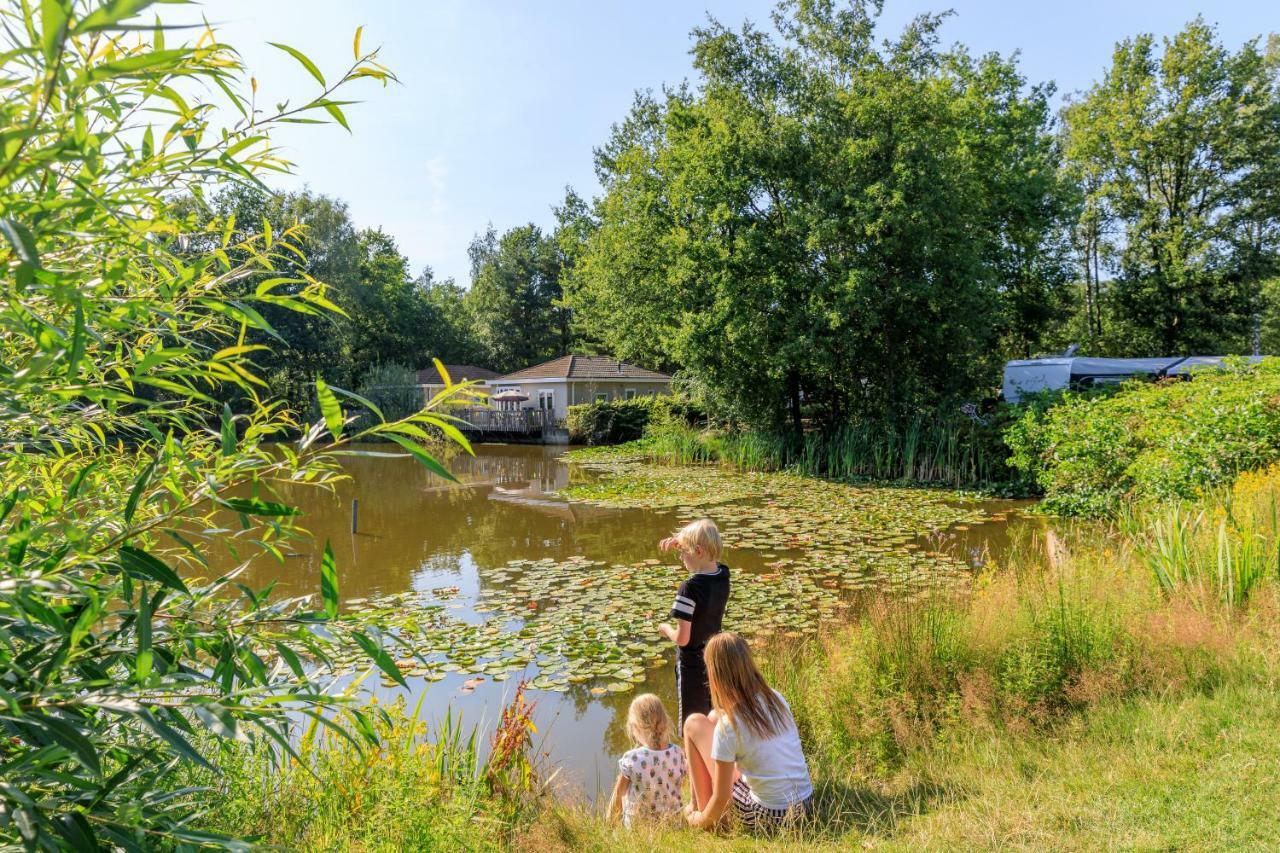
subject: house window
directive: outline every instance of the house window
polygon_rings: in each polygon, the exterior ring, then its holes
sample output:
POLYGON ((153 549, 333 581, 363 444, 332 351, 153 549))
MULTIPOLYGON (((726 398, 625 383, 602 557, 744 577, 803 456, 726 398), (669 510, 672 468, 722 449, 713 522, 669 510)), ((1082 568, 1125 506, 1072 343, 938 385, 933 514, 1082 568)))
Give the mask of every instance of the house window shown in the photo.
POLYGON ((601 403, 608 402, 609 397, 607 393, 597 393, 595 396, 595 403, 601 403))
POLYGON ((636 389, 632 388, 627 388, 624 392, 624 400, 633 400, 637 395, 636 389))
POLYGON ((545 411, 554 411, 554 390, 539 390, 539 409, 545 411))

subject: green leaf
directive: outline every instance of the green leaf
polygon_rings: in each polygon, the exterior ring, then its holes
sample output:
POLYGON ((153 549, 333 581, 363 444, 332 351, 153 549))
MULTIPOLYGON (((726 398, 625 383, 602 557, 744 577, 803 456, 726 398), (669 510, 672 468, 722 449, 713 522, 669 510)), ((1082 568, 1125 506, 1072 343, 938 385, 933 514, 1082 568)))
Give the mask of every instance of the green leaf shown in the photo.
POLYGON ((334 386, 330 389, 336 394, 344 396, 363 406, 376 415, 380 421, 386 421, 385 415, 381 409, 370 400, 365 397, 354 392, 348 391, 338 387, 334 386))
POLYGON ((144 711, 137 715, 151 730, 172 746, 180 756, 211 771, 215 769, 180 733, 159 719, 149 711, 144 711))
POLYGON ((362 632, 356 631, 352 636, 383 673, 394 681, 407 688, 408 686, 395 663, 382 647, 375 641, 362 632))
POLYGON ((236 450, 236 430, 232 413, 229 404, 224 403, 221 419, 220 431, 221 453, 223 457, 230 457, 236 450))
POLYGON ((344 416, 340 405, 336 397, 322 378, 316 378, 316 384, 317 396, 320 409, 327 426, 335 441, 341 440, 344 423, 344 416))
POLYGON ((48 732, 53 739, 71 752, 82 765, 96 776, 100 776, 102 771, 97 752, 93 745, 77 727, 66 721, 49 715, 38 715, 28 718, 31 722, 36 724, 48 732))
POLYGON ((272 46, 277 48, 289 54, 296 60, 323 86, 327 86, 325 79, 319 70, 311 60, 304 54, 300 51, 290 46, 281 43, 271 42, 267 42, 272 46))
POLYGON ((321 595, 327 617, 331 619, 337 617, 339 604, 339 588, 335 560, 330 542, 326 541, 321 563, 321 595))
POLYGON ((236 718, 224 707, 216 703, 196 704, 195 715, 205 727, 220 737, 231 740, 245 742, 249 739, 239 728, 236 718))
POLYGON ((300 509, 279 503, 263 501, 255 498, 218 498, 215 502, 224 507, 248 515, 271 517, 285 517, 296 516, 300 514, 300 509))
POLYGON ((443 466, 433 457, 411 440, 395 434, 387 434, 387 437, 404 448, 426 468, 441 477, 451 482, 457 482, 456 477, 443 466))
POLYGON ((135 15, 143 9, 152 4, 156 0, 107 0, 107 2, 99 3, 94 11, 77 22, 72 30, 77 34, 90 31, 117 28, 122 22, 135 15))
POLYGON ((131 522, 136 511, 142 495, 147 486, 154 471, 158 464, 158 460, 154 460, 145 467, 136 481, 125 506, 124 519, 126 524, 131 522))
POLYGON ((59 52, 59 46, 63 41, 70 12, 68 0, 41 0, 41 51, 47 63, 53 63, 59 52))
POLYGON ((305 675, 305 670, 299 657, 290 647, 278 641, 275 645, 278 652, 297 678, 303 678, 305 675))
POLYGON ((345 129, 349 132, 352 131, 343 113, 337 104, 331 102, 327 102, 322 105, 327 113, 332 117, 345 129))
POLYGON ((133 578, 154 580, 165 586, 186 593, 190 591, 173 569, 143 550, 128 545, 120 547, 118 554, 121 566, 133 578))
POLYGON ((86 477, 100 464, 101 460, 93 460, 79 470, 68 487, 66 495, 66 501, 71 502, 77 497, 82 487, 86 477))
POLYGON ((140 586, 139 593, 139 603, 136 621, 136 627, 138 638, 138 652, 135 664, 135 677, 140 684, 145 684, 151 673, 153 660, 152 643, 152 621, 150 599, 147 594, 147 589, 145 583, 140 586))
POLYGON ((8 218, 0 218, 0 232, 5 238, 21 261, 37 269, 41 268, 34 238, 29 230, 23 225, 15 220, 8 218))
POLYGON ((67 367, 67 376, 73 380, 78 376, 80 363, 84 356, 86 339, 86 332, 83 305, 77 301, 74 311, 74 324, 71 349, 67 367))

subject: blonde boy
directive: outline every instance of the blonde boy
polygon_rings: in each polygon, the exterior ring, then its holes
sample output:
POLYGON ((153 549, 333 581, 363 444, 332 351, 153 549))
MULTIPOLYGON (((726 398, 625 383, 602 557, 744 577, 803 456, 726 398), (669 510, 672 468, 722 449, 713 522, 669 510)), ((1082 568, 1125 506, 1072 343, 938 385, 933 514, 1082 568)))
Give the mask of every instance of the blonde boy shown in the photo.
POLYGON ((677 692, 679 704, 678 717, 682 725, 685 718, 694 713, 709 714, 712 708, 710 692, 703 655, 705 644, 720 631, 730 591, 729 567, 720 562, 721 540, 716 524, 708 518, 691 523, 659 543, 660 551, 678 550, 682 561, 691 574, 679 587, 670 614, 676 625, 664 623, 657 628, 660 634, 677 645, 677 692))

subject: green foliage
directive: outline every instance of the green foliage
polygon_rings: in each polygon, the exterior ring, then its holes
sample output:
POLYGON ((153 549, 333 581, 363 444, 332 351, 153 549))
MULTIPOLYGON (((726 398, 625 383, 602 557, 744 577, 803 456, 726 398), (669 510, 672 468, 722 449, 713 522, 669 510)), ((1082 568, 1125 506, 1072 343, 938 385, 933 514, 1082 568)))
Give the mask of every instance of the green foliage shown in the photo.
POLYGON ((487 367, 502 372, 511 372, 568 353, 572 342, 569 310, 563 306, 560 277, 561 261, 556 240, 531 224, 510 229, 500 237, 492 227, 482 236, 477 236, 469 248, 472 266, 472 284, 466 298, 474 335, 487 367))
POLYGON ((396 419, 409 417, 422 409, 427 401, 418 383, 416 371, 398 364, 375 365, 366 371, 364 382, 359 389, 360 395, 375 405, 386 418, 396 419))
MULTIPOLYGON (((361 78, 392 80, 373 53, 363 53, 316 96, 266 108, 242 92, 240 55, 208 29, 179 45, 166 25, 133 17, 149 3, 50 1, 0 7, 5 49, 0 52, 0 204, 7 297, 0 306, 0 608, 0 766, 0 846, 142 849, 162 845, 231 843, 195 828, 194 817, 208 804, 200 791, 175 789, 168 783, 180 765, 214 766, 218 739, 291 753, 295 723, 344 703, 313 669, 352 638, 339 624, 320 629, 337 601, 331 565, 321 586, 323 610, 308 599, 276 599, 238 583, 239 570, 210 578, 208 553, 225 548, 240 562, 261 551, 280 557, 297 513, 274 496, 276 483, 327 485, 338 474, 334 458, 350 441, 375 434, 412 443, 444 420, 430 412, 352 432, 336 386, 316 385, 324 418, 309 424, 269 395, 255 360, 283 342, 265 313, 319 317, 335 311, 325 286, 292 260, 301 256, 298 228, 255 220, 249 233, 214 218, 193 232, 188 207, 171 203, 225 183, 256 184, 262 175, 287 168, 268 138, 278 124, 342 114, 334 92, 361 78)), ((334 725, 355 743, 375 740, 367 715, 352 709, 353 728, 334 725)))
MULTIPOLYGON (((299 412, 308 409, 313 379, 317 374, 334 384, 351 388, 366 382, 365 371, 389 361, 424 368, 432 356, 451 362, 470 362, 475 354, 468 313, 461 311, 461 290, 450 280, 436 282, 429 268, 415 280, 409 277, 408 262, 391 237, 379 229, 355 230, 345 203, 306 191, 275 195, 255 186, 234 186, 217 193, 206 205, 199 194, 183 200, 181 208, 188 211, 194 227, 218 235, 214 222, 228 223, 243 237, 266 221, 276 234, 290 233, 303 253, 280 258, 278 274, 326 282, 328 296, 341 311, 301 314, 268 304, 261 313, 285 342, 252 328, 245 337, 251 344, 271 345, 254 357, 271 393, 299 412)), ((248 296, 262 278, 254 275, 232 286, 232 292, 248 296)), ((195 251, 209 251, 211 238, 193 243, 195 251)), ((283 284, 278 292, 290 293, 291 285, 283 284)), ((229 255, 241 258, 232 248, 229 255)))
POLYGON ((1011 463, 1045 493, 1045 508, 1056 513, 1094 515, 1115 512, 1125 500, 1152 501, 1198 498, 1206 489, 1230 483, 1238 473, 1264 466, 1280 458, 1280 362, 1270 358, 1255 367, 1240 364, 1221 371, 1204 371, 1191 380, 1131 384, 1118 393, 1089 397, 1066 394, 1056 406, 1030 408, 1006 431, 1011 463))
POLYGON ((195 771, 187 782, 212 788, 211 824, 221 832, 288 849, 359 850, 380 849, 509 849, 512 833, 527 821, 540 805, 541 782, 531 763, 532 703, 525 700, 522 686, 504 711, 489 744, 450 713, 438 726, 429 726, 397 702, 374 724, 378 746, 359 750, 348 741, 313 725, 299 743, 299 759, 283 769, 268 751, 237 744, 227 748, 220 777, 195 771))
POLYGON ((575 405, 568 408, 567 423, 571 443, 591 446, 616 444, 638 440, 652 429, 656 430, 669 423, 687 426, 691 423, 705 422, 705 415, 698 404, 676 397, 660 395, 575 405))
POLYGON ((780 38, 748 26, 737 33, 715 22, 695 32, 694 59, 700 86, 667 90, 661 98, 642 96, 596 157, 604 194, 595 203, 566 290, 584 331, 624 359, 680 365, 705 381, 756 429, 801 431, 801 403, 822 429, 866 415, 899 419, 981 389, 996 372, 998 339, 1017 333, 1034 342, 1050 292, 1061 284, 1061 251, 1047 242, 1063 211, 1053 141, 1047 136, 1049 89, 1026 86, 1012 61, 938 47, 938 17, 922 16, 882 47, 875 31, 876 3, 781 3, 777 17, 780 38))
POLYGON ((1119 42, 1104 78, 1063 111, 1066 173, 1080 188, 1084 207, 1075 233, 1086 276, 1086 309, 1094 350, 1136 355, 1250 351, 1251 320, 1260 307, 1256 295, 1261 281, 1275 274, 1280 256, 1280 214, 1272 191, 1280 177, 1280 155, 1273 142, 1280 130, 1280 54, 1273 44, 1262 50, 1256 38, 1233 53, 1222 46, 1213 27, 1199 17, 1158 48, 1151 34, 1119 42), (1116 275, 1110 283, 1101 278, 1106 271, 1116 275))

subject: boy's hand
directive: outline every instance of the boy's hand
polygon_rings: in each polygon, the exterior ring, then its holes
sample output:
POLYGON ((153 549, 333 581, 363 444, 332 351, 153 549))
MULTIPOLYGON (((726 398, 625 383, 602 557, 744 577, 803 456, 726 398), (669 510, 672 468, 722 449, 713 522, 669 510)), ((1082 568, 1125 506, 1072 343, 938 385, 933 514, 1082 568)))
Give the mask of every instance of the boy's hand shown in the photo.
POLYGON ((675 631, 673 627, 665 622, 658 625, 658 633, 664 638, 673 642, 675 641, 675 631))
POLYGON ((674 537, 666 537, 659 542, 658 545, 659 550, 664 552, 666 551, 679 550, 680 546, 678 540, 674 537))

